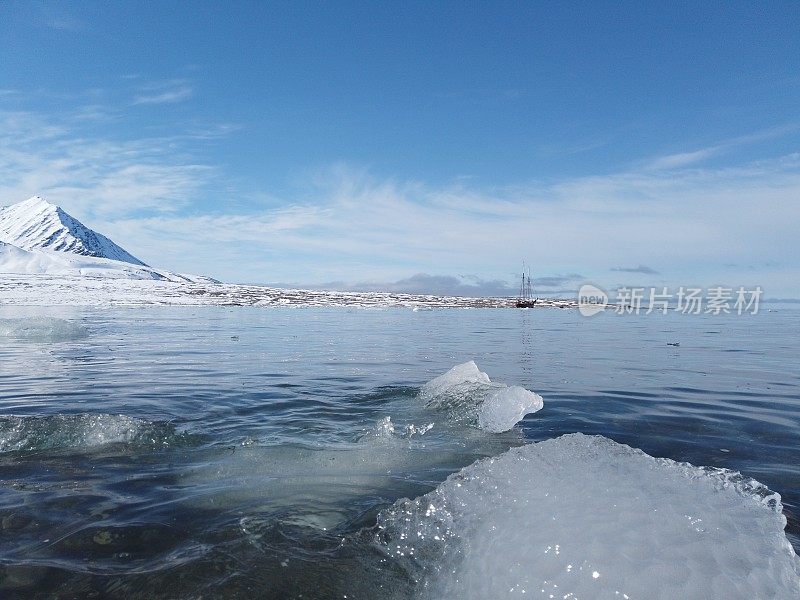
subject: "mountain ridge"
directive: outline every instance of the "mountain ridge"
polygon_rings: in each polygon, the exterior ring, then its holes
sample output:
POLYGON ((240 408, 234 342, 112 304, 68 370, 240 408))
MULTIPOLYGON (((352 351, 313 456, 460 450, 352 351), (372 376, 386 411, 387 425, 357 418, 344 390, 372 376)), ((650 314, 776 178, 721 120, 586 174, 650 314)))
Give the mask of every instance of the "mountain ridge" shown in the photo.
POLYGON ((208 277, 175 273, 149 266, 103 235, 87 227, 57 206, 38 196, 34 196, 24 201, 0 208, 0 273, 123 279, 154 280, 181 283, 208 283, 217 281, 208 277))
POLYGON ((51 250, 101 258, 105 258, 142 266, 149 266, 105 236, 87 227, 56 205, 50 203, 37 195, 21 202, 0 208, 0 240, 28 251, 37 250, 51 250))

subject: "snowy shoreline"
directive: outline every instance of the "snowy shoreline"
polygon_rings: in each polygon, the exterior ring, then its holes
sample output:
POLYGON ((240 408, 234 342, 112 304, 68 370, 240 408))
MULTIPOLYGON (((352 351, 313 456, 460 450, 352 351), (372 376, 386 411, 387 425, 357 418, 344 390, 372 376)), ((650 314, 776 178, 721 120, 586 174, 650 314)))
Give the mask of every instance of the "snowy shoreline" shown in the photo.
MULTIPOLYGON (((0 208, 0 305, 33 306, 293 306, 330 306, 376 308, 399 307, 416 308, 513 308, 515 298, 481 298, 382 292, 349 292, 291 289, 253 285, 225 284, 208 277, 175 273, 149 266, 103 235, 90 229, 55 205, 37 195, 16 204, 0 208)), ((577 306, 573 300, 539 300, 537 307, 573 308, 577 306)))
MULTIPOLYGON (((436 308, 514 308, 515 298, 478 298, 382 292, 346 292, 274 288, 265 286, 200 282, 179 283, 166 281, 125 279, 83 276, 0 273, 0 305, 35 306, 65 305, 80 306, 318 306, 436 308)), ((540 299, 535 308, 577 308, 576 301, 560 299, 540 299)))

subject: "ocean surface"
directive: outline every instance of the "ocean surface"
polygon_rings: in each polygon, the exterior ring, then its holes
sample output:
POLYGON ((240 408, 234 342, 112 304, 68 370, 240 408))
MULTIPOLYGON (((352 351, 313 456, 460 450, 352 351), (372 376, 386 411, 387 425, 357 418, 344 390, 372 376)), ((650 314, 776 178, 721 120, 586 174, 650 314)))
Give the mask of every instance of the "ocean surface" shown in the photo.
POLYGON ((481 597, 495 597, 653 598, 633 576, 646 566, 669 598, 667 586, 688 574, 703 597, 746 597, 749 589, 772 590, 762 597, 793 598, 791 546, 800 549, 800 310, 784 309, 752 315, 579 315, 576 310, 271 308, 203 307, 112 309, 0 308, 0 598, 346 598, 481 597), (486 430, 479 413, 498 389, 463 381, 432 402, 419 393, 425 383, 470 360, 493 381, 534 391, 545 405, 502 434, 486 430), (571 552, 577 558, 548 570, 550 557, 571 552), (705 543, 718 553, 709 564, 705 543))

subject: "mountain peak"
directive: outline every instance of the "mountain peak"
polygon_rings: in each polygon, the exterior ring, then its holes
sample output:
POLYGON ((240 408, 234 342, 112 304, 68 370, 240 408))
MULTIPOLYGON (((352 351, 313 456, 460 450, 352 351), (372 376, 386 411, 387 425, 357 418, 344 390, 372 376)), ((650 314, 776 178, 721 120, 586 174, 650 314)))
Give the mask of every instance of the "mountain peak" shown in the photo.
POLYGON ((7 209, 17 208, 40 212, 48 211, 52 212, 58 210, 59 207, 49 202, 40 196, 32 196, 32 197, 12 205, 5 207, 0 207, 0 212, 7 209))
POLYGON ((34 196, 23 201, 0 209, 0 240, 26 250, 43 249, 116 260, 138 265, 144 265, 144 263, 104 236, 87 227, 58 207, 39 196, 34 196))
POLYGON ((51 206, 55 206, 40 196, 36 195, 17 203, 18 204, 45 204, 51 206))

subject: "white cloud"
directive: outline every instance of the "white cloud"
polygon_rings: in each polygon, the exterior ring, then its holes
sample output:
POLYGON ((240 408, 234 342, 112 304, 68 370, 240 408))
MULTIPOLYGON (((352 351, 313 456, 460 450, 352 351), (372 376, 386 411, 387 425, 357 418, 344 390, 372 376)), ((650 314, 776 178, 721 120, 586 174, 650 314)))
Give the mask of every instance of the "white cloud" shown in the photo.
POLYGON ((393 281, 420 272, 441 275, 469 272, 487 280, 508 278, 524 258, 532 264, 535 277, 577 271, 602 284, 617 284, 621 272, 610 272, 612 265, 651 264, 653 283, 751 285, 770 281, 781 295, 800 295, 793 278, 781 279, 776 273, 797 271, 796 259, 784 250, 793 247, 800 222, 800 156, 790 156, 780 159, 720 170, 680 170, 663 173, 636 171, 601 177, 580 178, 547 186, 534 185, 489 191, 429 187, 419 183, 375 180, 365 173, 339 167, 316 179, 314 187, 286 207, 243 215, 207 215, 189 218, 158 216, 120 221, 112 226, 120 238, 137 240, 143 258, 154 262, 167 246, 182 270, 205 272, 227 280, 300 283, 393 281), (771 272, 729 268, 730 263, 752 264, 758 261, 773 261, 771 272))
POLYGON ((208 200, 209 186, 223 175, 212 166, 193 160, 188 150, 198 140, 230 134, 230 126, 199 128, 174 137, 127 140, 81 137, 77 118, 54 122, 33 113, 0 113, 0 203, 14 202, 35 194, 46 196, 149 263, 176 270, 206 274, 230 281, 318 284, 331 281, 420 283, 423 278, 410 279, 415 272, 436 276, 468 273, 483 281, 510 280, 524 259, 532 265, 535 278, 577 272, 602 285, 613 285, 629 275, 640 285, 643 275, 609 270, 615 266, 648 265, 654 283, 676 285, 704 284, 763 285, 768 296, 800 296, 800 266, 794 251, 800 223, 800 154, 724 168, 674 167, 656 170, 647 165, 607 175, 484 189, 467 180, 449 186, 433 187, 422 182, 375 178, 368 173, 342 164, 311 175, 289 196, 250 201, 228 181, 229 196, 219 201, 239 200, 240 211, 229 215, 198 211, 202 200, 208 200), (770 265, 758 269, 730 265, 770 265))
POLYGON ((692 151, 676 153, 654 158, 645 164, 645 169, 656 170, 667 170, 685 167, 698 163, 738 147, 782 137, 795 133, 800 129, 800 125, 793 123, 770 128, 757 132, 728 139, 713 145, 692 151))
POLYGON ((651 267, 641 264, 635 267, 612 267, 611 270, 613 271, 627 273, 636 273, 646 275, 659 275, 660 273, 651 267))
POLYGON ((185 80, 170 80, 168 81, 151 83, 141 88, 140 93, 133 99, 133 104, 138 105, 151 105, 177 103, 187 100, 193 96, 194 91, 192 86, 185 80))
MULTIPOLYGON (((32 112, 0 112, 0 203, 12 203, 36 194, 41 195, 84 218, 100 216, 118 216, 145 209, 161 212, 174 210, 189 203, 216 172, 209 166, 177 158, 175 146, 182 141, 178 138, 152 138, 127 141, 81 137, 73 122, 67 121, 55 123, 32 112)), ((74 115, 74 122, 82 119, 83 115, 80 111, 74 115)))
POLYGON ((720 146, 715 146, 690 152, 686 152, 668 155, 654 159, 649 163, 648 168, 655 170, 661 170, 672 169, 689 165, 705 160, 719 153, 724 148, 720 146))

